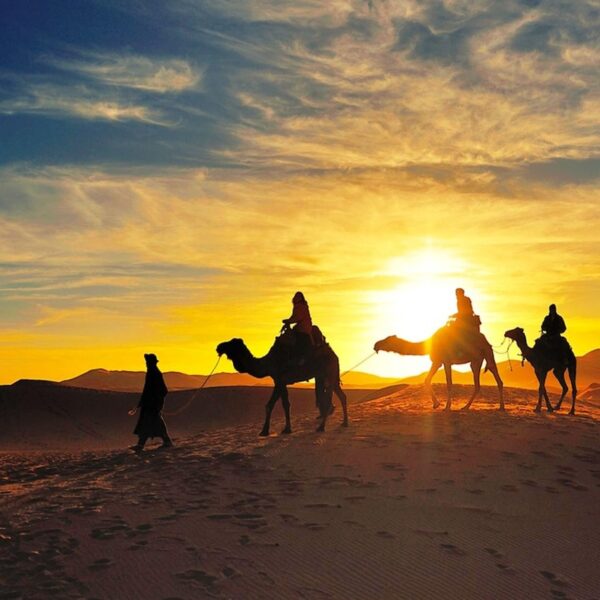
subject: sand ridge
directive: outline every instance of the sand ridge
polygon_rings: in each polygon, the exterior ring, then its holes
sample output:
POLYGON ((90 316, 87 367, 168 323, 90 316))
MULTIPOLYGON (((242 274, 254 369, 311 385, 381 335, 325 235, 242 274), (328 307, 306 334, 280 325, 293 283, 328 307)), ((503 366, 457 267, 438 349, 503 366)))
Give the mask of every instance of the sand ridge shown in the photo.
MULTIPOLYGON (((599 411, 592 405, 582 405, 578 416, 533 414, 534 393, 507 389, 508 413, 499 414, 493 389, 469 412, 432 412, 420 386, 410 386, 393 394, 353 405, 349 429, 340 428, 336 411, 325 434, 315 434, 313 415, 297 417, 293 436, 256 437, 260 423, 226 427, 177 440, 175 450, 150 450, 138 456, 126 451, 4 453, 0 491, 0 561, 4 583, 0 598, 143 598, 147 599, 238 598, 597 598, 600 582, 595 560, 600 546, 600 448, 597 443, 599 411)), ((273 432, 283 424, 275 419, 273 432)))

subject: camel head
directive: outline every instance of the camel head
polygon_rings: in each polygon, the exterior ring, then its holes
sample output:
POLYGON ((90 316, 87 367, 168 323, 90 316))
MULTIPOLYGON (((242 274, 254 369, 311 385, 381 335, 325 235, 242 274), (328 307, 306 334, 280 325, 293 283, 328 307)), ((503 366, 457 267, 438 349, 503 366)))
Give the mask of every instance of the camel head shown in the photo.
POLYGON ((504 334, 505 337, 515 341, 521 340, 525 338, 524 330, 520 327, 516 327, 516 328, 509 330, 507 330, 504 334))
POLYGON ((240 372, 244 372, 242 363, 244 359, 251 355, 243 340, 239 338, 234 338, 229 341, 218 344, 216 350, 220 357, 224 354, 232 361, 235 368, 240 372))
POLYGON ((390 351, 394 343, 397 339, 397 337, 392 335, 378 341, 374 344, 374 348, 375 352, 384 351, 390 351))

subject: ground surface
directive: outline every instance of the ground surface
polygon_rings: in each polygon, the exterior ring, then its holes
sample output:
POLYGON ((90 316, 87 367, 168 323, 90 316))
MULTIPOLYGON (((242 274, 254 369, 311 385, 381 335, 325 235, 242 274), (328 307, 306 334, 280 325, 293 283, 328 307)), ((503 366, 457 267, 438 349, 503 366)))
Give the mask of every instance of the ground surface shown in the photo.
POLYGON ((533 414, 534 394, 523 390, 507 390, 507 413, 496 412, 492 387, 471 412, 433 412, 420 387, 410 386, 393 395, 351 406, 351 427, 339 428, 340 412, 334 414, 324 435, 315 433, 313 416, 296 417, 294 435, 257 438, 260 423, 221 428, 180 440, 172 451, 149 450, 139 457, 127 451, 61 452, 4 452, 0 494, 0 599, 75 598, 121 599, 272 598, 472 598, 591 599, 600 597, 600 445, 598 441, 599 410, 583 402, 577 416, 533 414))

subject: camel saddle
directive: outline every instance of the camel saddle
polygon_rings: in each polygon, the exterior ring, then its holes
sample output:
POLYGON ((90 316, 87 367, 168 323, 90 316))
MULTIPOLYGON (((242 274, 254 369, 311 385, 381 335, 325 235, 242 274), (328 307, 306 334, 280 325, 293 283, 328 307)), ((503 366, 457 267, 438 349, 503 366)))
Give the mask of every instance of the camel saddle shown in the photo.
POLYGON ((534 342, 534 349, 540 351, 549 356, 555 356, 566 362, 569 355, 573 352, 569 342, 566 338, 560 335, 552 335, 544 334, 534 342))

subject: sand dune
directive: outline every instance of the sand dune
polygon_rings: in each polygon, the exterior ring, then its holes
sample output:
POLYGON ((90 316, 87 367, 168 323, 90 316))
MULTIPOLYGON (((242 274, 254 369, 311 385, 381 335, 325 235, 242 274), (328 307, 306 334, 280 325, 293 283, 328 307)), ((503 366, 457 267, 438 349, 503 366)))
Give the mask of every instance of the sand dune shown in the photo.
MULTIPOLYGON (((240 423, 202 429, 193 434, 182 423, 169 422, 178 446, 170 451, 149 450, 138 456, 123 450, 4 452, 0 496, 0 561, 4 583, 0 598, 194 599, 199 598, 407 598, 513 599, 518 598, 595 598, 600 588, 600 578, 595 559, 600 542, 600 449, 597 444, 599 408, 583 401, 577 416, 532 413, 535 392, 507 388, 507 414, 496 412, 496 390, 485 387, 483 397, 470 412, 433 412, 421 386, 407 386, 353 399, 350 428, 339 428, 340 414, 334 413, 327 433, 315 434, 312 398, 305 390, 305 412, 294 410, 295 434, 258 439, 255 418, 240 423)), ((239 388, 222 392, 221 401, 246 406, 259 403, 255 388, 239 388)), ((458 386, 456 408, 462 405, 471 388, 458 386)), ((102 401, 127 404, 128 398, 98 394, 102 401)), ((276 410, 274 430, 282 426, 281 412, 276 410)), ((73 408, 67 401, 56 418, 73 408)))
MULTIPOLYGON (((127 416, 128 409, 136 405, 140 394, 68 387, 51 382, 37 381, 22 381, 10 386, 0 386, 0 449, 13 449, 111 448, 130 445, 134 441, 131 433, 136 420, 127 416)), ((259 387, 218 387, 199 390, 168 392, 165 405, 165 417, 169 427, 179 435, 191 435, 207 429, 254 422, 259 429, 264 417, 264 407, 271 394, 271 388, 259 387)), ((315 399, 313 390, 291 388, 292 417, 314 412, 315 399)), ((368 390, 348 390, 350 403, 374 393, 368 390)))

